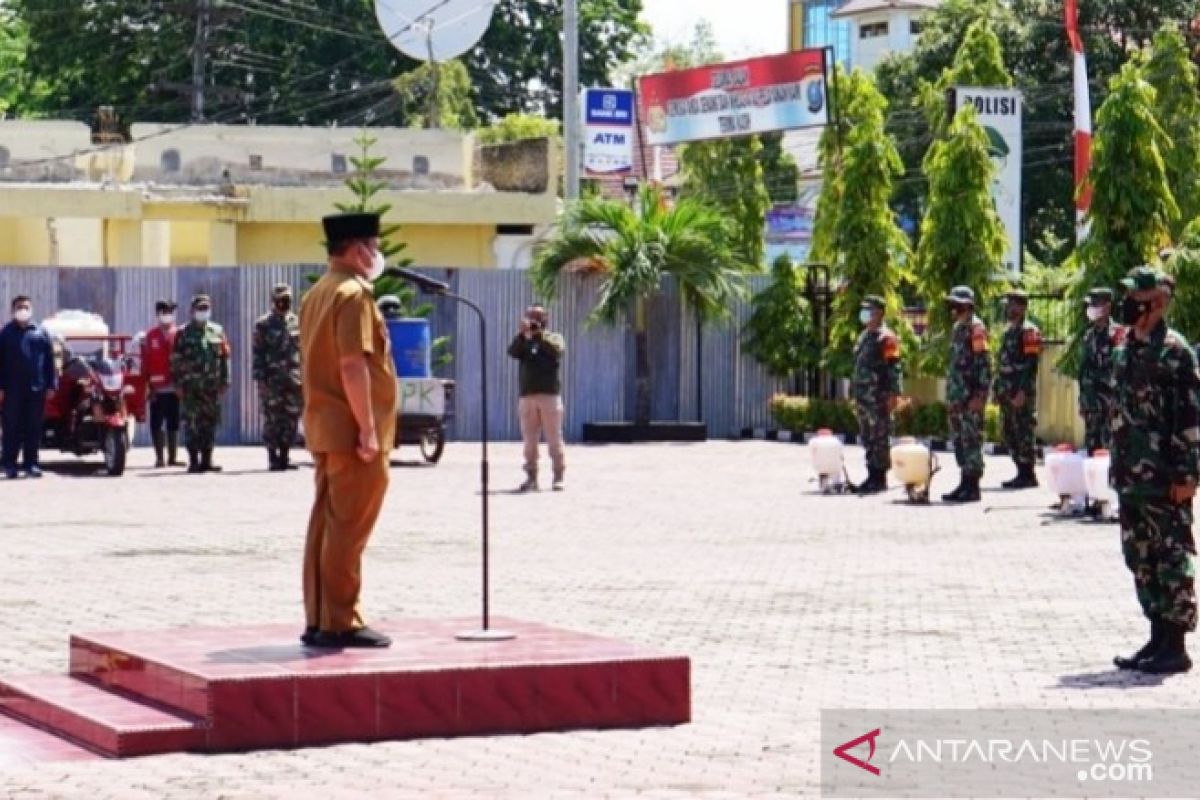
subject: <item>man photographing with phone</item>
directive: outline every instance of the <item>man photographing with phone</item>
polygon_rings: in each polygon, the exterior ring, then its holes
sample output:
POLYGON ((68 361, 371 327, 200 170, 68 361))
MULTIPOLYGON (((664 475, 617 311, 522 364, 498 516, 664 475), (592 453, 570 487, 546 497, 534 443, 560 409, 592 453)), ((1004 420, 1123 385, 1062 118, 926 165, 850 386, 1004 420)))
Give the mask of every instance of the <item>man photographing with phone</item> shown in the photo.
POLYGON ((539 442, 544 433, 553 467, 553 490, 560 491, 564 488, 565 466, 560 368, 565 349, 565 340, 561 334, 548 331, 549 315, 544 306, 534 305, 527 309, 508 351, 510 356, 520 362, 519 371, 520 402, 519 407, 520 426, 524 445, 524 468, 527 478, 518 491, 535 492, 539 490, 538 479, 539 442))

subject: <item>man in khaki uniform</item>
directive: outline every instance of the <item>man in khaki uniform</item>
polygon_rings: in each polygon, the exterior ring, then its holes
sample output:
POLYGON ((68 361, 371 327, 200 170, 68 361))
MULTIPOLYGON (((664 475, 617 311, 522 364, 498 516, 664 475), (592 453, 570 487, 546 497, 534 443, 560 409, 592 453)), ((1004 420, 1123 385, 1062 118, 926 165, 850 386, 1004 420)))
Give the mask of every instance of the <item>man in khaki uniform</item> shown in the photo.
POLYGON ((378 249, 379 217, 373 214, 339 214, 323 219, 330 261, 328 270, 303 299, 300 313, 301 357, 305 392, 304 425, 308 449, 313 453, 316 470, 316 494, 308 530, 304 562, 304 588, 306 628, 301 640, 307 645, 322 647, 388 647, 392 640, 366 626, 360 613, 361 557, 380 513, 388 484, 389 452, 395 436, 396 379, 386 327, 373 299, 371 282, 379 277, 385 265, 378 249))

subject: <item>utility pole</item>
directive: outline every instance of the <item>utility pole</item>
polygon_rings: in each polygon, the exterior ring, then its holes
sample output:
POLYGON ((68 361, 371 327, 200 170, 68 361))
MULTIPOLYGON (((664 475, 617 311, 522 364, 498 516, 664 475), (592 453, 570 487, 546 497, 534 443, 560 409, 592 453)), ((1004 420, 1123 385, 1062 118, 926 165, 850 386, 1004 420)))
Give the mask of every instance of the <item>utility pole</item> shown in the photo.
POLYGON ((563 107, 566 160, 565 189, 565 199, 569 201, 578 199, 580 195, 581 125, 579 75, 579 27, 578 0, 564 0, 564 24, 563 107))
POLYGON ((204 118, 204 95, 208 42, 210 27, 210 16, 211 0, 197 0, 196 11, 196 34, 193 49, 193 67, 191 101, 191 122, 202 122, 204 118))

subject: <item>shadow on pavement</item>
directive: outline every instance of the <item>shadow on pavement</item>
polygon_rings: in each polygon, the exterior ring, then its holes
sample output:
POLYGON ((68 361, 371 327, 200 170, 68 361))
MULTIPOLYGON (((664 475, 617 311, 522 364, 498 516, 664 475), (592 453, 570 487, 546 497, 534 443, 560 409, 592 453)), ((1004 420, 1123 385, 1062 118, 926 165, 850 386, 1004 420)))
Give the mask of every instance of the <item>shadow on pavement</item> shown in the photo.
POLYGON ((1119 670, 1114 668, 1103 672, 1084 673, 1073 675, 1059 676, 1058 688, 1063 688, 1084 690, 1095 689, 1127 689, 1160 686, 1168 676, 1142 673, 1132 670, 1119 670))

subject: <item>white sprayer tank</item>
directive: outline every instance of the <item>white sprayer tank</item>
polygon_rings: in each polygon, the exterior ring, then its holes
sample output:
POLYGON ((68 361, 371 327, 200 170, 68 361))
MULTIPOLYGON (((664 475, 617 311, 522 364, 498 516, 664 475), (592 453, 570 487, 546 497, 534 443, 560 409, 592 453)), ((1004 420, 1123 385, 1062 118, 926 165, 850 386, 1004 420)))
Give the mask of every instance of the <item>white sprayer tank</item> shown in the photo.
POLYGON ((1055 451, 1046 456, 1046 470, 1050 489, 1058 498, 1069 498, 1073 503, 1082 504, 1088 493, 1084 469, 1084 454, 1075 451, 1071 445, 1059 445, 1055 451))
POLYGON ((1111 457, 1109 451, 1101 449, 1096 451, 1093 456, 1086 459, 1084 463, 1084 469, 1085 483, 1088 497, 1095 502, 1106 504, 1110 508, 1115 508, 1117 501, 1116 493, 1109 484, 1109 478, 1111 466, 1111 457))
POLYGON ((809 442, 810 453, 814 470, 820 478, 826 478, 836 480, 840 479, 843 467, 843 443, 827 429, 821 429, 809 442))
POLYGON ((912 437, 905 437, 898 440, 891 450, 892 473, 898 481, 906 486, 920 486, 928 483, 931 476, 931 454, 929 449, 912 437))

